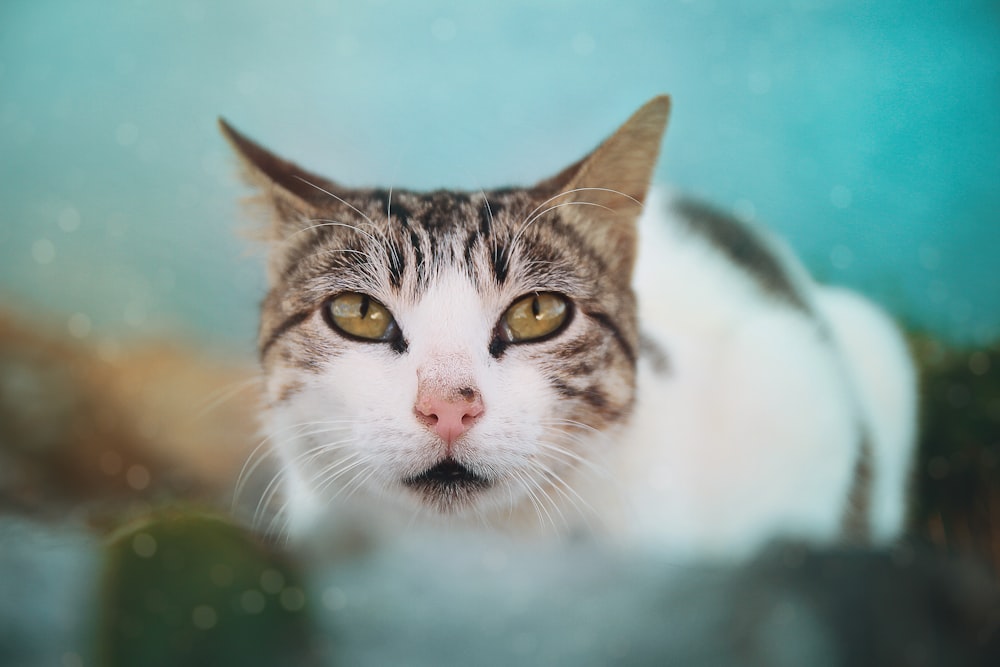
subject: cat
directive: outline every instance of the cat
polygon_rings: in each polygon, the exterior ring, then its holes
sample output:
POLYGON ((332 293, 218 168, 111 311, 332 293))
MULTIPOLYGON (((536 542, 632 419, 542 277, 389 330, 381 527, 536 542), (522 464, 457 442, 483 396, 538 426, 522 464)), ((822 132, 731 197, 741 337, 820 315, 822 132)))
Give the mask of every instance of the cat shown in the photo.
POLYGON ((400 526, 418 516, 447 525, 480 524, 517 534, 586 534, 694 557, 741 558, 778 535, 820 543, 884 543, 902 532, 916 411, 914 370, 902 337, 886 314, 857 294, 815 284, 786 245, 711 208, 650 185, 670 109, 669 96, 649 101, 589 155, 533 186, 474 191, 347 188, 276 156, 220 119, 221 128, 268 209, 268 293, 263 304, 258 348, 266 385, 264 429, 280 461, 285 529, 295 539, 352 519, 400 526))

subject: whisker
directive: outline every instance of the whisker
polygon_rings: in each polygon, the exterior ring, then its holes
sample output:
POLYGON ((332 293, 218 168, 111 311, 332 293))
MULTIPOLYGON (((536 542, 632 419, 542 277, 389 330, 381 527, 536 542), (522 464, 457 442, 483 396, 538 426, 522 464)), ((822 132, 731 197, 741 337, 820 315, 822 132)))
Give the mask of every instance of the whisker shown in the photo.
POLYGON ((343 254, 353 254, 362 256, 370 261, 373 259, 370 254, 363 251, 351 248, 322 248, 308 255, 297 261, 301 262, 307 259, 324 255, 343 254))
MULTIPOLYGON (((550 505, 559 518, 562 525, 564 526, 568 526, 568 522, 562 512, 558 505, 546 491, 539 480, 533 480, 538 491, 550 505)), ((545 476, 545 469, 536 462, 534 462, 534 466, 545 476)), ((559 529, 553 521, 553 528, 558 531, 559 529)))
POLYGON ((264 535, 275 542, 289 543, 290 537, 290 527, 292 518, 289 513, 289 504, 286 500, 278 509, 271 518, 267 526, 263 531, 264 535))
POLYGON ((263 491, 256 507, 250 524, 256 527, 260 522, 263 516, 263 512, 270 504, 282 481, 283 477, 279 470, 271 479, 263 491))
POLYGON ((582 430, 586 430, 603 436, 605 434, 598 429, 588 424, 574 420, 563 418, 547 418, 542 421, 547 424, 567 425, 577 427, 582 430))
POLYGON ((306 184, 324 193, 352 209, 364 218, 370 225, 375 226, 372 220, 363 212, 345 200, 331 192, 297 175, 292 175, 297 179, 306 184))
POLYGON ((625 197, 641 207, 643 203, 629 195, 618 190, 608 188, 590 187, 581 187, 562 191, 554 195, 542 202, 526 216, 526 219, 532 217, 537 212, 551 202, 561 197, 579 192, 590 191, 597 191, 608 192, 625 197))
POLYGON ((555 204, 534 215, 523 224, 518 230, 511 241, 511 247, 518 241, 530 225, 539 219, 545 214, 562 207, 578 205, 583 206, 590 206, 604 209, 609 211, 613 210, 608 207, 596 203, 585 201, 572 201, 555 204))
POLYGON ((253 514, 252 525, 257 525, 264 511, 271 502, 281 486, 281 481, 287 476, 287 470, 293 468, 298 464, 325 452, 341 448, 353 442, 351 439, 332 443, 325 443, 315 446, 297 454, 283 465, 272 477, 263 491, 253 514))
POLYGON ((545 455, 554 460, 561 457, 575 469, 584 470, 594 475, 618 497, 623 499, 628 496, 627 489, 623 487, 620 479, 614 473, 614 467, 608 458, 610 452, 614 451, 613 447, 596 446, 601 443, 611 444, 611 437, 585 424, 571 420, 550 419, 542 423, 543 429, 551 435, 572 443, 584 451, 579 453, 549 440, 540 440, 536 443, 545 455), (594 437, 584 438, 579 435, 554 427, 554 424, 579 428, 594 437))
POLYGON ((491 233, 495 227, 495 223, 491 207, 485 190, 480 189, 488 215, 488 220, 489 218, 491 233))
MULTIPOLYGON (((316 492, 320 493, 324 491, 338 479, 349 471, 365 464, 373 458, 371 455, 365 456, 355 453, 339 461, 335 469, 326 471, 320 476, 322 480, 316 488, 316 492)), ((334 494, 333 498, 337 497, 343 490, 343 486, 341 489, 334 494)))
MULTIPOLYGON (((400 259, 393 244, 389 243, 387 236, 384 232, 382 235, 384 243, 390 253, 391 253, 393 262, 396 267, 401 265, 400 259)), ((388 190, 385 227, 388 231, 391 221, 391 202, 393 189, 391 185, 388 190)))
MULTIPOLYGON (((333 198, 351 209, 361 216, 368 224, 381 238, 381 243, 378 242, 372 234, 365 232, 358 227, 350 225, 345 225, 366 236, 371 244, 370 248, 374 251, 386 256, 391 251, 398 264, 398 258, 393 247, 389 242, 385 232, 382 228, 375 224, 371 218, 355 206, 337 195, 301 177, 296 175, 297 179, 333 198)), ((391 191, 390 189, 389 202, 387 209, 391 209, 391 191)))
MULTIPOLYGON (((234 511, 238 506, 238 500, 250 478, 263 461, 267 458, 266 454, 254 460, 257 455, 263 447, 283 433, 290 430, 303 429, 310 426, 342 424, 349 424, 354 422, 347 420, 338 420, 334 421, 319 421, 303 422, 290 425, 277 429, 258 443, 248 456, 237 478, 233 493, 232 507, 234 511)), ((327 431, 322 429, 312 433, 296 434, 296 436, 308 436, 325 432, 327 431)), ((328 429, 332 431, 337 429, 328 429)))
POLYGON ((216 408, 248 388, 261 383, 260 377, 255 375, 245 380, 228 384, 213 391, 205 398, 201 406, 194 415, 195 418, 200 418, 205 416, 216 408))
POLYGON ((343 227, 351 230, 368 237, 371 241, 375 241, 374 237, 360 227, 356 225, 336 220, 328 219, 309 219, 307 222, 316 224, 311 224, 288 235, 277 244, 279 248, 291 242, 297 235, 325 227, 343 227))
POLYGON ((562 455, 563 459, 582 466, 602 477, 606 477, 609 473, 607 469, 598 465, 589 459, 573 452, 553 443, 545 441, 538 441, 538 444, 547 452, 562 455))
POLYGON ((521 223, 517 232, 511 242, 512 246, 520 237, 526 228, 541 216, 550 211, 563 206, 573 204, 585 204, 611 210, 607 207, 593 202, 575 201, 577 202, 567 202, 552 206, 539 213, 539 211, 555 200, 568 195, 580 192, 592 191, 613 193, 624 197, 633 202, 641 208, 643 207, 642 202, 628 194, 615 189, 596 187, 582 187, 563 191, 552 196, 535 207, 525 218, 526 221, 521 223))
POLYGON ((527 495, 529 501, 534 509, 537 519, 541 525, 543 521, 543 517, 540 509, 538 505, 538 500, 530 487, 522 475, 519 472, 513 471, 511 473, 512 477, 518 481, 521 488, 527 495))
MULTIPOLYGON (((282 471, 279 471, 271 480, 262 495, 254 514, 253 525, 258 525, 263 518, 264 511, 272 502, 280 486, 278 482, 283 479, 282 471)), ((282 509, 277 512, 270 522, 266 532, 269 534, 273 529, 274 523, 277 519, 287 508, 288 502, 283 504, 282 509)), ((327 472, 332 467, 360 455, 355 453, 347 456, 339 460, 327 468, 327 472)), ((311 449, 307 454, 315 455, 311 449)), ((286 527, 290 520, 290 516, 286 521, 286 527)), ((313 448, 314 450, 323 448, 313 448)), ((301 456, 293 460, 302 458, 301 456)))
POLYGON ((344 485, 331 500, 335 499, 340 493, 347 492, 342 501, 345 502, 365 485, 378 470, 372 466, 367 469, 367 474, 364 474, 366 471, 363 469, 344 485))
POLYGON ((524 488, 527 492, 531 501, 535 508, 540 521, 543 519, 542 514, 543 513, 554 530, 558 530, 551 515, 544 505, 535 493, 535 489, 541 490, 537 483, 529 477, 519 471, 514 471, 514 475, 520 479, 524 488))
POLYGON ((585 509, 595 516, 599 514, 593 506, 586 500, 560 475, 545 465, 542 469, 544 474, 555 483, 552 487, 560 492, 574 507, 580 514, 585 516, 587 514, 580 510, 585 509))

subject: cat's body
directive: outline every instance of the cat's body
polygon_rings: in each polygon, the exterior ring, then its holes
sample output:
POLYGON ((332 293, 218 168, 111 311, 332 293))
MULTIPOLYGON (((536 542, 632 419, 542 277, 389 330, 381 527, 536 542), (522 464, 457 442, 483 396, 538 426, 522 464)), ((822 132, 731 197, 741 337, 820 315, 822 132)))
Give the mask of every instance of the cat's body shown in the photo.
POLYGON ((748 553, 775 535, 796 535, 827 543, 842 539, 883 542, 898 535, 905 519, 905 493, 915 425, 914 375, 904 342, 889 319, 861 297, 847 291, 816 285, 780 243, 761 232, 688 201, 652 196, 642 220, 640 254, 635 277, 643 333, 666 355, 665 369, 655 355, 640 356, 636 413, 621 441, 626 444, 621 477, 630 490, 629 529, 673 550, 724 555, 748 553))
POLYGON ((890 322, 857 296, 818 288, 781 246, 718 214, 690 204, 669 205, 652 197, 637 244, 637 225, 668 112, 667 100, 657 97, 587 158, 531 188, 462 193, 347 189, 285 162, 223 125, 276 214, 270 258, 271 291, 264 305, 260 341, 268 389, 267 431, 281 459, 289 530, 301 537, 351 518, 396 527, 418 517, 492 526, 515 532, 565 533, 577 528, 688 554, 744 555, 775 535, 790 534, 818 541, 891 538, 901 530, 913 416, 913 378, 905 348, 890 322))

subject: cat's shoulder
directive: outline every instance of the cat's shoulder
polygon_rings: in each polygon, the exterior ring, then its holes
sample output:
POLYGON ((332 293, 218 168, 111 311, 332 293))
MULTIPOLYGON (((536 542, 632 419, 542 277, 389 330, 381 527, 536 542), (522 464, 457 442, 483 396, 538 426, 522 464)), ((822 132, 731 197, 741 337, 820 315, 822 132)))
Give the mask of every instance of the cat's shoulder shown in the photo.
POLYGON ((719 273, 717 281, 742 281, 761 297, 804 312, 809 310, 811 282, 804 269, 787 246, 777 237, 764 228, 748 222, 694 197, 663 187, 656 187, 651 190, 640 225, 644 250, 639 256, 648 264, 639 268, 648 270, 650 264, 665 267, 671 261, 690 272, 690 278, 705 280, 708 273, 719 273), (691 271, 699 266, 701 271, 691 271))
POLYGON ((793 252, 777 237, 761 227, 747 223, 705 203, 662 187, 650 191, 640 223, 640 246, 634 281, 645 326, 656 330, 658 321, 668 327, 684 326, 698 332, 731 330, 736 323, 749 321, 766 313, 782 313, 793 318, 816 319, 813 303, 816 286, 793 252))

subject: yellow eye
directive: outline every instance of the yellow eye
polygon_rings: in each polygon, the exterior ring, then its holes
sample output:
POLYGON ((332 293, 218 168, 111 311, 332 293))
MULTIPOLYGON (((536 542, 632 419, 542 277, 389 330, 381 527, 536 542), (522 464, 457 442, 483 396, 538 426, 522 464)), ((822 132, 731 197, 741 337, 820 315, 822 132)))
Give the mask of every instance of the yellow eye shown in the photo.
POLYGON ((329 301, 327 308, 328 322, 344 333, 361 339, 381 341, 389 339, 396 329, 393 317, 385 307, 370 296, 359 293, 344 293, 329 301))
POLYGON ((524 342, 543 338, 557 331, 566 320, 569 313, 569 305, 566 298, 552 293, 538 293, 527 295, 518 299, 508 308, 503 317, 503 329, 509 342, 524 342))

